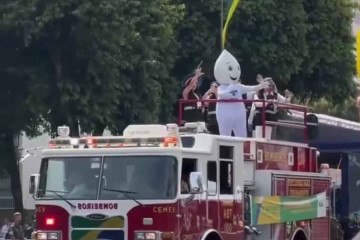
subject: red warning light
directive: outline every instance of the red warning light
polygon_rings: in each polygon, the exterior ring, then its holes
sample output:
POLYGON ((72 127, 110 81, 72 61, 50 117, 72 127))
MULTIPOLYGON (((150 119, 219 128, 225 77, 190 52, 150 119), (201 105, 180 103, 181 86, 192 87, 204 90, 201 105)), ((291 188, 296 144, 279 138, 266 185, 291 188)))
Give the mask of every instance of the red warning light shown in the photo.
POLYGON ((55 223, 55 219, 53 218, 46 218, 46 222, 45 220, 46 224, 46 225, 51 226, 49 225, 54 225, 55 223))

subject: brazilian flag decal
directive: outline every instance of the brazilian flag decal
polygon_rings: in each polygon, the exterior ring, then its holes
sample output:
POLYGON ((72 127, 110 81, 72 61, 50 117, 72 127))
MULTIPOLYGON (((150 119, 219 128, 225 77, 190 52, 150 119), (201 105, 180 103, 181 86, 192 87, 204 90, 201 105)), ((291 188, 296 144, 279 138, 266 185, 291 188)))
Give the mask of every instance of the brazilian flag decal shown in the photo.
POLYGON ((73 216, 71 220, 71 224, 72 228, 103 228, 101 229, 108 228, 123 228, 124 226, 124 218, 120 216, 116 216, 112 217, 102 220, 95 220, 80 216, 73 216))
POLYGON ((80 216, 75 216, 71 218, 71 226, 74 230, 71 233, 71 239, 81 240, 96 239, 119 240, 124 240, 124 231, 120 229, 124 228, 124 218, 121 216, 114 216, 109 218, 103 219, 91 219, 86 217, 80 216))
POLYGON ((76 240, 81 240, 98 239, 117 240, 124 240, 124 232, 121 230, 74 230, 71 235, 71 239, 76 240))

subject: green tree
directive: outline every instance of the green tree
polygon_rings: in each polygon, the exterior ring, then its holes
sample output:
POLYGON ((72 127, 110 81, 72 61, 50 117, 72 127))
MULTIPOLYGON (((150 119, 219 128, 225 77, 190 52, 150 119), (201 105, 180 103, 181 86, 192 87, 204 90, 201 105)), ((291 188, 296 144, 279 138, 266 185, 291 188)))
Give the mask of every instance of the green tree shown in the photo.
POLYGON ((356 99, 350 96, 349 97, 340 102, 335 102, 323 97, 315 100, 315 99, 311 100, 310 98, 304 99, 306 100, 296 99, 295 103, 296 102, 302 104, 302 103, 307 102, 309 103, 305 104, 311 107, 311 112, 314 112, 320 114, 324 114, 352 121, 358 122, 358 110, 356 107, 356 99))
POLYGON ((181 17, 181 6, 171 4, 169 0, 135 1, 118 0, 100 1, 76 1, 72 0, 56 1, 38 0, 30 1, 18 0, 11 3, 11 9, 10 21, 16 22, 17 26, 25 29, 25 37, 28 41, 25 54, 30 81, 29 101, 35 112, 41 113, 50 124, 53 133, 58 125, 66 124, 70 125, 72 134, 78 135, 79 124, 84 131, 101 133, 106 126, 117 132, 130 122, 157 121, 161 116, 165 116, 169 109, 165 104, 168 99, 172 100, 175 94, 172 86, 174 81, 169 75, 176 50, 173 27, 181 17))
MULTIPOLYGON (((257 73, 273 77, 280 89, 289 88, 297 94, 305 98, 309 96, 316 98, 325 95, 332 99, 338 99, 346 95, 353 88, 351 83, 355 64, 353 53, 354 41, 350 30, 351 28, 354 5, 351 0, 313 0, 309 1, 299 0, 292 1, 274 0, 262 0, 256 1, 242 0, 230 25, 226 47, 239 61, 242 67, 242 81, 247 84, 254 84, 257 73)), ((220 1, 210 1, 200 0, 195 2, 188 0, 176 0, 185 4, 187 12, 179 32, 179 41, 183 47, 177 62, 176 73, 179 79, 193 68, 203 58, 211 75, 214 62, 220 52, 220 1)))
POLYGON ((38 116, 32 112, 27 104, 28 87, 25 78, 25 73, 18 68, 22 63, 21 53, 22 39, 20 34, 2 25, 0 27, 0 50, 1 54, 0 61, 0 77, 1 81, 0 94, 0 151, 1 157, 0 164, 0 168, 4 169, 10 177, 11 186, 11 191, 14 198, 14 207, 16 211, 22 211, 23 209, 20 175, 17 163, 18 155, 18 146, 16 140, 20 131, 24 131, 30 136, 38 134, 37 127, 40 122, 38 116))
POLYGON ((356 6, 352 0, 311 0, 309 1, 303 1, 304 8, 307 13, 308 18, 307 23, 309 27, 306 37, 307 45, 309 50, 305 60, 297 74, 292 77, 291 88, 304 97, 315 99, 325 97, 336 102, 342 102, 355 92, 355 89, 352 81, 355 71, 354 40, 352 33, 352 26, 354 10, 356 6))
POLYGON ((255 83, 255 79, 257 72, 267 76, 272 76, 280 89, 287 85, 291 80, 291 76, 299 71, 305 57, 308 53, 308 48, 306 42, 306 35, 308 28, 306 21, 306 15, 301 0, 290 1, 272 0, 273 1, 265 0, 261 1, 242 1, 239 10, 235 16, 229 34, 228 46, 234 52, 243 68, 243 78, 245 83, 255 83))
MULTIPOLYGON (((300 0, 290 2, 277 0, 267 1, 258 1, 242 0, 230 24, 226 44, 226 48, 231 51, 238 60, 242 67, 242 79, 245 84, 254 84, 257 72, 273 76, 279 83, 283 85, 287 84, 292 74, 298 71, 307 52, 307 48, 305 40, 305 35, 307 30, 306 21, 306 14, 300 0)), ((183 24, 180 30, 179 40, 182 45, 181 57, 178 61, 179 77, 186 72, 190 72, 194 65, 202 59, 205 61, 206 69, 211 75, 214 63, 216 59, 221 51, 220 44, 221 16, 220 17, 221 2, 201 1, 178 0, 185 3, 187 11, 183 24)), ((228 4, 225 0, 225 10, 224 17, 226 19, 228 4)))
POLYGON ((181 24, 177 30, 178 34, 178 41, 180 45, 180 50, 175 65, 173 74, 176 76, 179 87, 185 75, 193 71, 198 64, 203 60, 203 68, 208 78, 213 79, 213 67, 216 59, 221 51, 220 39, 221 19, 220 10, 221 12, 221 1, 213 1, 199 0, 195 1, 187 0, 173 0, 179 4, 184 3, 185 5, 186 12, 181 24))
POLYGON ((2 19, 0 27, 1 33, 6 33, 2 44, 1 69, 0 73, 3 87, 0 91, 4 106, 0 111, 1 115, 1 153, 8 153, 8 157, 3 157, 1 163, 5 165, 12 180, 11 185, 17 210, 23 209, 19 173, 16 163, 16 151, 12 137, 22 130, 35 134, 37 125, 45 123, 48 131, 55 132, 57 126, 65 124, 70 126, 72 135, 79 135, 79 126, 86 131, 101 134, 104 128, 108 127, 115 132, 120 132, 124 126, 133 121, 138 122, 156 121, 165 118, 170 110, 167 101, 175 101, 176 90, 173 78, 169 75, 177 49, 174 30, 182 15, 182 6, 173 4, 168 0, 135 1, 120 0, 98 1, 92 0, 82 1, 68 0, 60 1, 38 0, 17 0, 9 1, 5 0, 0 7, 2 19))

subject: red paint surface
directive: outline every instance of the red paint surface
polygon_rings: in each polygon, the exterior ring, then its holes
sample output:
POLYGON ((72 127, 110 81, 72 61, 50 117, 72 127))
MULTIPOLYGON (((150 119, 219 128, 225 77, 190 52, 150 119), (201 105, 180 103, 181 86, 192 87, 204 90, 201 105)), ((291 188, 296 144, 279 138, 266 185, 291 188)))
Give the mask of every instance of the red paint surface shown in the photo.
MULTIPOLYGON (((209 200, 209 221, 206 221, 206 201, 195 199, 185 205, 180 201, 173 204, 162 204, 137 206, 130 210, 126 215, 127 219, 125 219, 128 229, 124 229, 128 239, 134 239, 134 231, 159 231, 173 234, 171 239, 176 240, 194 238, 200 238, 205 231, 209 229, 217 229, 225 240, 242 240, 244 236, 243 227, 243 203, 232 200, 221 201, 215 200, 209 200), (143 218, 152 218, 154 224, 150 225, 143 225, 143 218)), ((59 206, 41 205, 37 205, 37 226, 39 231, 61 231, 63 240, 69 240, 70 230, 69 225, 70 215, 66 210, 59 206), (46 224, 46 218, 54 218, 55 224, 51 226, 46 224)), ((97 211, 89 211, 89 213, 101 213, 101 209, 97 211)))
POLYGON ((249 158, 251 151, 250 149, 251 143, 250 141, 246 141, 245 143, 244 141, 244 159, 249 159, 249 158))
MULTIPOLYGON (((273 181, 272 191, 273 195, 284 196, 291 196, 291 193, 304 193, 304 189, 310 193, 307 195, 314 195, 322 192, 327 191, 327 196, 329 196, 329 190, 330 182, 329 180, 321 179, 314 177, 303 177, 301 178, 288 176, 290 177, 275 177, 273 181), (289 180, 310 180, 310 186, 289 186, 289 180)), ((330 239, 330 214, 328 210, 327 217, 305 221, 306 223, 310 225, 312 234, 312 239, 321 240, 326 240, 330 239)), ((285 228, 285 224, 282 224, 278 240, 284 240, 286 236, 285 228)), ((275 235, 275 225, 272 225, 272 234, 275 235)))
POLYGON ((270 170, 283 170, 287 171, 308 172, 316 172, 317 170, 316 163, 317 165, 316 156, 316 150, 314 151, 313 149, 304 147, 297 147, 282 145, 267 143, 257 143, 257 150, 262 150, 263 159, 262 163, 259 163, 259 157, 256 153, 257 163, 257 169, 270 170), (289 153, 293 153, 293 166, 289 162, 289 153))
POLYGON ((49 205, 36 205, 36 211, 37 229, 40 231, 61 231, 62 233, 62 240, 68 240, 69 238, 69 213, 64 209, 62 207, 49 205), (54 221, 54 225, 50 225, 50 226, 46 224, 46 219, 49 218, 53 218, 55 222, 54 221))
POLYGON ((311 168, 312 172, 318 172, 318 165, 317 154, 317 150, 312 148, 311 151, 310 155, 311 159, 311 168))
POLYGON ((293 166, 288 165, 288 154, 289 152, 293 152, 293 147, 277 145, 275 144, 257 143, 257 149, 263 151, 263 162, 261 163, 257 162, 257 169, 271 170, 293 170, 293 166))
POLYGON ((177 225, 178 220, 176 216, 178 213, 178 204, 177 203, 173 204, 165 204, 149 205, 139 206, 135 207, 128 212, 127 217, 127 222, 128 228, 127 235, 127 239, 134 239, 134 231, 142 230, 146 231, 147 230, 155 231, 153 230, 162 231, 167 231, 178 232, 177 225), (143 225, 143 218, 153 218, 153 225, 143 225))
POLYGON ((174 240, 191 239, 200 239, 203 234, 209 229, 216 229, 220 232, 223 239, 230 240, 239 240, 243 239, 243 228, 241 224, 243 220, 243 207, 242 203, 237 203, 232 200, 226 201, 209 200, 209 221, 206 220, 206 201, 202 200, 200 201, 196 199, 186 204, 182 204, 180 200, 177 204, 169 204, 151 205, 143 207, 138 206, 129 211, 127 215, 129 224, 128 239, 134 239, 134 231, 145 230, 157 230, 163 232, 173 232, 174 240), (176 209, 176 213, 155 213, 154 208, 164 208, 172 207, 176 209), (143 226, 143 218, 153 218, 153 226, 143 226))
POLYGON ((296 159, 296 163, 297 171, 303 172, 307 172, 310 171, 309 164, 310 160, 309 158, 307 162, 308 155, 306 155, 307 149, 303 148, 296 148, 297 152, 296 159))

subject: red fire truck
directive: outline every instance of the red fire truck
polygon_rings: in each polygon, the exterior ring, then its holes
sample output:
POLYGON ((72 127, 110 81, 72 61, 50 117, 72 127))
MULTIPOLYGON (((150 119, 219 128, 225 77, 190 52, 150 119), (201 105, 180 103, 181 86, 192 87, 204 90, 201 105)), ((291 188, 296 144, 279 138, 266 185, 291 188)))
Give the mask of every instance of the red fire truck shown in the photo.
POLYGON ((236 240, 252 238, 257 239, 330 240, 330 212, 329 195, 331 187, 331 178, 322 173, 318 173, 316 149, 303 144, 262 139, 228 137, 206 133, 205 123, 187 123, 180 127, 176 124, 158 125, 131 125, 126 128, 122 136, 104 137, 89 136, 70 139, 68 127, 58 127, 58 137, 49 141, 49 149, 43 150, 39 179, 34 175, 31 182, 36 201, 37 232, 33 235, 35 239, 80 240, 84 239, 149 240, 236 240))

